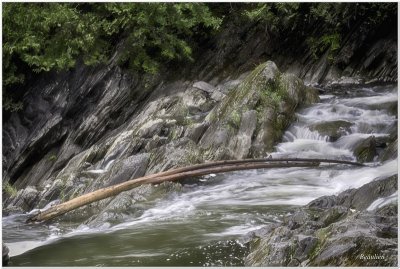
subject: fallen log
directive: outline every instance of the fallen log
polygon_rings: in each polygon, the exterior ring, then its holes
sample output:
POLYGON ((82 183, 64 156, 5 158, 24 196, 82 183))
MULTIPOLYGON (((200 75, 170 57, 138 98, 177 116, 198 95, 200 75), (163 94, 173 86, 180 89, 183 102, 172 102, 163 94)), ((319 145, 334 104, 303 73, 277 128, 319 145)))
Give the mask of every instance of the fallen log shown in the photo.
POLYGON ((319 166, 320 162, 349 164, 354 165, 363 165, 358 163, 334 160, 314 159, 286 158, 288 159, 257 159, 229 160, 221 161, 199 164, 186 167, 178 168, 134 179, 115 185, 104 188, 79 196, 61 204, 55 205, 44 211, 38 213, 28 218, 27 222, 44 221, 49 220, 78 208, 119 194, 124 191, 130 190, 143 184, 157 184, 166 181, 173 181, 189 177, 201 176, 213 173, 220 173, 232 171, 267 168, 298 167, 312 167, 319 166))

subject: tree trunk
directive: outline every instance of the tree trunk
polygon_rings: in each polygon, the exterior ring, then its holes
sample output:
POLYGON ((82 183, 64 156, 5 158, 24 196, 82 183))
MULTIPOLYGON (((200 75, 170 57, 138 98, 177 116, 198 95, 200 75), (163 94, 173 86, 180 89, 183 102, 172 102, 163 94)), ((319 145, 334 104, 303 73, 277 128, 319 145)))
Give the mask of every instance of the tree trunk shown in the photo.
POLYGON ((189 177, 201 176, 213 173, 220 173, 232 171, 255 169, 268 168, 297 167, 313 167, 318 166, 320 162, 331 163, 338 163, 356 165, 363 165, 353 162, 332 160, 314 159, 286 158, 288 159, 253 159, 220 161, 194 165, 186 167, 173 169, 168 171, 158 173, 130 180, 116 185, 100 189, 80 196, 63 203, 54 206, 29 218, 27 222, 38 221, 44 221, 52 219, 75 209, 103 199, 115 196, 124 191, 130 190, 143 184, 157 184, 166 181, 173 181, 189 177))

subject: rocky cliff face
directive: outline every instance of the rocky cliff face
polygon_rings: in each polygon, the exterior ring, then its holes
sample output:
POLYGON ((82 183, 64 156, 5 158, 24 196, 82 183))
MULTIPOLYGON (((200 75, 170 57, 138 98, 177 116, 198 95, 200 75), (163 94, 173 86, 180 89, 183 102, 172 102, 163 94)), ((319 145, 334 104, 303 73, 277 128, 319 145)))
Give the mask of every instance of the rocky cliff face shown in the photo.
MULTIPOLYGON (((8 182, 19 190, 29 187, 30 196, 40 195, 27 208, 34 206, 43 196, 38 193, 57 185, 66 185, 73 172, 83 172, 87 180, 79 181, 80 188, 74 195, 108 184, 119 182, 133 173, 132 160, 123 160, 123 156, 130 156, 147 168, 137 174, 156 172, 180 165, 211 159, 252 157, 260 156, 270 151, 292 119, 294 109, 316 98, 304 95, 309 92, 295 75, 310 83, 356 83, 372 79, 387 81, 397 81, 397 36, 390 32, 362 34, 353 29, 344 42, 335 63, 328 60, 328 54, 316 59, 309 54, 300 54, 292 47, 284 48, 258 24, 241 25, 239 20, 233 18, 224 31, 210 41, 210 49, 199 52, 198 62, 190 68, 181 67, 167 71, 161 76, 140 76, 129 73, 119 68, 113 58, 107 66, 92 68, 79 65, 72 71, 44 76, 29 87, 24 97, 24 110, 7 117, 3 127, 3 183, 8 182), (102 171, 125 165, 131 167, 115 179, 95 180, 99 177, 110 178, 102 171), (274 59, 286 74, 281 74, 273 64, 259 68, 250 75, 255 66, 269 59, 274 59), (260 81, 253 79, 266 70, 270 72, 260 81), (265 86, 267 91, 254 91, 265 86), (349 80, 341 76, 359 77, 349 80), (167 154, 171 161, 163 159, 167 154), (79 169, 72 167, 81 164, 79 169)), ((45 200, 58 196, 56 192, 45 200)), ((299 48, 304 48, 304 44, 299 44, 299 48)))
POLYGON ((35 207, 42 207, 51 201, 57 199, 64 201, 81 194, 103 187, 119 183, 130 179, 180 166, 203 162, 207 160, 234 159, 265 156, 271 150, 293 118, 297 107, 319 100, 317 90, 304 86, 301 80, 292 75, 282 74, 273 62, 268 62, 259 66, 249 74, 243 75, 241 79, 226 82, 215 87, 203 81, 191 82, 174 82, 165 85, 161 83, 152 94, 139 103, 140 98, 132 100, 129 79, 120 74, 116 67, 106 71, 102 69, 89 75, 93 76, 83 82, 77 90, 83 94, 70 97, 66 94, 73 86, 68 83, 55 84, 43 89, 50 100, 29 97, 33 101, 26 109, 42 127, 30 125, 32 132, 21 126, 19 115, 14 114, 6 130, 10 145, 5 152, 10 181, 21 188, 17 195, 7 200, 6 204, 10 210, 15 206, 27 211, 35 207), (36 112, 33 107, 36 103, 41 104, 42 114, 36 112), (18 148, 17 140, 30 142, 18 148), (105 87, 101 92, 98 83, 105 87), (76 121, 72 119, 70 115, 76 115, 76 121), (17 127, 23 131, 17 133, 17 127), (90 105, 93 101, 97 106, 90 105))
MULTIPOLYGON (((310 53, 302 54, 292 48, 282 48, 276 40, 271 39, 260 25, 240 25, 233 20, 231 25, 212 41, 214 45, 200 53, 199 61, 190 67, 181 67, 167 71, 161 76, 139 76, 122 70, 112 59, 107 66, 87 67, 80 64, 72 71, 44 76, 29 87, 24 97, 24 110, 10 115, 3 124, 3 184, 12 185, 18 192, 3 192, 3 212, 26 211, 69 199, 96 189, 175 167, 212 160, 266 156, 280 139, 283 132, 293 119, 295 109, 319 100, 316 89, 303 85, 315 84, 356 83, 373 81, 397 81, 397 33, 376 34, 377 39, 351 30, 342 46, 336 62, 331 62, 326 54, 316 60, 310 53)), ((340 255, 373 255, 372 247, 378 246, 387 255, 392 255, 395 246, 393 240, 397 235, 391 227, 397 227, 397 209, 390 205, 371 211, 355 202, 362 197, 361 192, 352 191, 335 197, 324 197, 297 212, 282 225, 269 226, 249 240, 252 252, 247 259, 248 265, 376 265, 392 266, 395 261, 390 259, 377 263, 356 263, 350 259, 336 259, 340 255), (354 236, 359 230, 363 231, 372 228, 375 236, 364 234, 354 236), (338 236, 339 231, 348 232, 349 237, 338 236), (349 221, 354 222, 352 226, 344 223, 349 221)), ((180 185, 168 183, 156 188, 143 186, 65 215, 64 220, 73 218, 94 226, 123 217, 123 210, 131 207, 138 201, 157 192, 165 192, 180 185)), ((393 189, 396 181, 391 178, 377 183, 383 191, 377 197, 387 196, 386 189, 393 189)), ((397 150, 390 146, 382 159, 392 159, 397 156, 397 150)))
MULTIPOLYGON (((205 49, 196 52, 198 61, 188 66, 175 66, 158 76, 141 76, 129 73, 117 66, 115 59, 111 59, 109 65, 92 68, 86 67, 80 64, 72 71, 44 76, 29 86, 24 97, 24 110, 6 117, 3 126, 3 182, 9 182, 19 189, 31 185, 36 185, 54 176, 54 172, 63 169, 71 158, 87 149, 95 143, 119 132, 149 103, 163 97, 182 92, 188 95, 184 101, 188 103, 188 113, 197 117, 202 113, 206 113, 224 98, 225 94, 235 87, 258 65, 269 60, 274 61, 282 72, 295 75, 309 84, 354 83, 373 81, 397 81, 397 33, 390 28, 364 33, 357 28, 351 29, 344 39, 335 61, 329 60, 328 54, 316 59, 306 48, 305 41, 296 45, 286 44, 287 40, 277 40, 266 32, 264 25, 259 23, 244 23, 239 19, 234 17, 226 24, 226 29, 204 44, 205 49), (194 89, 186 91, 190 86, 194 89)), ((253 104, 245 116, 250 118, 249 126, 240 126, 239 110, 235 115, 231 126, 237 125, 241 132, 251 132, 252 124, 258 104, 253 104)), ((199 134, 206 131, 206 124, 212 124, 213 119, 208 118, 204 126, 198 122, 190 128, 188 135, 196 140, 200 139, 199 134)), ((269 148, 276 139, 268 140, 268 134, 258 134, 258 142, 270 141, 269 148)), ((286 108, 280 107, 280 116, 277 123, 285 125, 287 120, 281 113, 286 108)), ((237 145, 250 143, 237 137, 237 145)), ((251 152, 258 147, 253 141, 251 147, 251 152)), ((227 130, 219 130, 219 135, 223 137, 227 130)), ((272 97, 279 98, 279 93, 275 92, 272 97)), ((200 142, 207 145, 207 137, 200 142)), ((249 149, 245 149, 239 155, 245 154, 249 149)), ((286 80, 294 80, 287 75, 286 80)), ((156 143, 164 143, 162 138, 156 143)))
MULTIPOLYGON (((200 61, 189 73, 200 75, 203 80, 215 83, 220 77, 229 76, 236 76, 267 60, 271 60, 275 62, 282 72, 291 73, 302 79, 308 84, 354 83, 378 81, 397 82, 397 28, 386 25, 368 32, 363 31, 358 24, 345 34, 335 57, 331 58, 328 52, 318 57, 314 56, 305 40, 291 40, 289 34, 283 38, 277 38, 270 34, 263 23, 245 23, 239 18, 231 18, 226 30, 220 33, 210 44, 211 49, 203 52, 201 58, 206 61, 200 61)), ((320 25, 314 25, 315 28, 320 28, 320 25)))

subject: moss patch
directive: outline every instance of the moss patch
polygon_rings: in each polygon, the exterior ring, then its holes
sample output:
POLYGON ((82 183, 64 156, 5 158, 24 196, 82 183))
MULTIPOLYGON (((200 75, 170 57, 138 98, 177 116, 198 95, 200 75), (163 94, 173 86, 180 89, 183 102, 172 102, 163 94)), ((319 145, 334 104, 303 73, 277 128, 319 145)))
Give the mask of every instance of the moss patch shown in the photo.
POLYGON ((16 196, 18 191, 17 190, 17 189, 8 182, 6 182, 3 186, 3 190, 7 195, 11 197, 15 197, 16 196))

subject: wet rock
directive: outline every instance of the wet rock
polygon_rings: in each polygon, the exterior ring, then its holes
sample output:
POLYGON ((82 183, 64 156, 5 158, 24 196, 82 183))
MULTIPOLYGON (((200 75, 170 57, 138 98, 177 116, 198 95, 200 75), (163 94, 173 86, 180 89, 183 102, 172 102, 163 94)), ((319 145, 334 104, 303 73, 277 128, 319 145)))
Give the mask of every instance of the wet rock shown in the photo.
POLYGON ((4 206, 2 209, 2 214, 3 216, 7 216, 15 214, 21 214, 27 212, 25 211, 21 208, 13 205, 9 205, 5 208, 4 206))
POLYGON ((396 205, 392 203, 390 204, 389 204, 377 209, 376 212, 377 216, 383 216, 396 217, 398 213, 398 209, 396 205))
MULTIPOLYGON (((67 129, 73 133, 66 137, 64 143, 59 143, 57 149, 52 149, 57 159, 49 165, 43 160, 42 170, 46 173, 38 185, 42 189, 36 202, 45 207, 50 201, 58 199, 64 201, 103 187, 119 183, 140 175, 160 172, 173 168, 202 162, 209 160, 235 159, 262 156, 273 149, 276 142, 280 140, 285 129, 294 118, 295 110, 305 104, 317 99, 317 93, 308 87, 297 77, 281 73, 274 62, 269 61, 260 65, 253 71, 240 78, 241 83, 224 94, 210 84, 203 81, 195 82, 192 88, 187 82, 161 84, 142 105, 138 111, 128 110, 126 116, 110 115, 112 109, 109 105, 114 103, 122 109, 124 102, 128 99, 125 95, 128 85, 121 79, 122 86, 112 79, 108 82, 114 87, 103 96, 99 94, 99 108, 95 107, 76 127, 76 131, 67 129), (114 120, 119 122, 120 127, 107 131, 114 120), (110 117, 114 119, 105 123, 110 117)), ((95 212, 94 208, 85 208, 78 216, 95 212)), ((64 122, 63 114, 60 114, 59 125, 64 122)), ((38 172, 38 167, 33 167, 31 173, 38 172)), ((25 174, 18 182, 24 183, 25 174)), ((99 204, 98 209, 105 205, 99 204)))
POLYGON ((123 192, 114 197, 102 202, 98 202, 92 206, 98 208, 99 212, 96 214, 86 219, 84 223, 90 227, 94 228, 106 225, 107 226, 120 223, 128 219, 130 220, 136 217, 140 217, 147 208, 143 203, 143 202, 156 199, 162 197, 173 194, 175 192, 181 192, 182 187, 179 183, 171 182, 164 182, 158 185, 151 185, 149 184, 140 186, 131 190, 123 192))
POLYGON ((279 266, 283 264, 289 264, 292 259, 287 253, 291 252, 291 247, 287 244, 282 244, 281 241, 284 241, 294 235, 288 228, 284 227, 278 227, 273 229, 273 235, 270 236, 268 241, 257 238, 250 242, 250 254, 246 257, 245 262, 245 266, 279 266))
POLYGON ((361 211, 366 209, 377 199, 381 197, 386 197, 392 194, 398 188, 397 181, 397 175, 395 175, 382 179, 377 179, 356 189, 350 189, 343 192, 338 195, 326 196, 321 197, 314 200, 309 203, 307 207, 311 209, 322 209, 326 210, 326 214, 329 214, 329 209, 340 206, 342 207, 354 209, 361 211))
POLYGON ((372 136, 358 143, 354 146, 354 154, 359 162, 363 163, 364 162, 371 162, 377 154, 376 149, 376 144, 375 137, 372 136))
POLYGON ((225 94, 218 91, 214 91, 211 95, 211 99, 212 99, 218 102, 222 100, 226 95, 225 94))
POLYGON ((398 179, 397 175, 394 175, 384 179, 377 179, 357 189, 348 190, 342 193, 337 196, 338 200, 338 204, 342 205, 346 207, 355 209, 360 210, 364 210, 368 208, 375 200, 381 197, 386 197, 394 193, 398 189, 398 185, 397 180, 398 179))
POLYGON ((240 159, 246 158, 249 154, 251 146, 252 138, 254 132, 256 128, 257 120, 257 113, 254 109, 246 112, 242 115, 240 123, 239 130, 237 134, 230 142, 229 147, 231 151, 232 156, 235 156, 235 158, 240 159))
POLYGON ((349 208, 348 208, 341 206, 334 206, 334 207, 327 209, 322 216, 318 216, 318 221, 321 225, 321 227, 326 227, 332 223, 336 222, 344 218, 349 211, 349 208))
POLYGON ((398 156, 398 139, 396 138, 393 142, 389 143, 387 147, 383 152, 380 157, 380 161, 383 162, 390 160, 396 159, 398 156))
POLYGON ((121 193, 117 196, 113 197, 107 201, 92 206, 97 207, 101 207, 98 213, 88 219, 84 222, 90 227, 96 227, 118 223, 123 222, 124 218, 130 215, 130 217, 135 216, 139 216, 143 213, 142 209, 135 206, 138 201, 145 201, 151 194, 153 190, 151 185, 142 185, 142 186, 126 192, 121 193))
POLYGON ((208 124, 206 123, 199 123, 188 127, 185 132, 185 134, 184 136, 189 138, 195 142, 195 143, 199 143, 198 142, 201 138, 208 127, 208 124))
MULTIPOLYGON (((331 81, 328 84, 328 86, 334 86, 339 85, 343 86, 350 85, 356 85, 364 83, 364 80, 360 77, 351 77, 343 76, 339 78, 339 79, 331 81)), ((349 74, 350 72, 351 74, 350 68, 347 70, 349 74)))
POLYGON ((12 206, 18 207, 22 208, 25 212, 32 210, 38 201, 39 197, 39 193, 37 189, 33 186, 29 186, 26 188, 18 191, 17 195, 16 196, 11 203, 12 206))
POLYGON ((228 144, 229 140, 232 136, 233 132, 232 131, 226 127, 222 127, 214 125, 214 126, 209 127, 204 134, 199 143, 205 148, 211 148, 224 147, 228 144))
POLYGON ((140 154, 128 157, 128 158, 121 160, 114 164, 111 170, 111 173, 108 178, 107 183, 102 183, 108 185, 113 185, 117 184, 136 178, 143 176, 145 174, 150 157, 150 155, 146 153, 140 154))
POLYGON ((215 91, 216 91, 216 88, 212 85, 206 82, 202 81, 198 81, 193 84, 193 87, 201 90, 211 94, 215 91))
POLYGON ((278 68, 275 63, 271 61, 267 61, 263 67, 261 75, 267 82, 273 80, 279 72, 278 68))
POLYGON ((222 93, 226 94, 230 91, 232 90, 240 84, 250 72, 246 72, 242 74, 238 77, 239 78, 233 80, 229 79, 229 80, 222 83, 217 86, 218 91, 219 91, 222 93))
POLYGON ((276 113, 274 108, 266 108, 260 116, 258 120, 259 129, 254 138, 252 142, 251 155, 259 157, 264 156, 267 152, 271 152, 275 143, 280 137, 279 137, 282 132, 282 126, 275 126, 275 119, 276 113))
POLYGON ((213 104, 203 91, 196 88, 192 88, 190 89, 186 90, 183 96, 182 101, 188 108, 190 114, 196 114, 200 112, 205 112, 210 110, 213 106, 213 104))
POLYGON ((55 180, 52 183, 48 183, 45 187, 45 188, 41 193, 40 195, 41 199, 39 203, 39 207, 43 207, 51 201, 58 199, 64 187, 65 184, 60 178, 55 180))
MULTIPOLYGON (((276 42, 265 34, 265 28, 262 24, 246 23, 238 18, 230 17, 225 29, 215 36, 209 49, 204 50, 197 60, 197 65, 178 70, 171 69, 158 76, 132 74, 119 68, 115 59, 106 65, 91 67, 78 63, 72 70, 39 76, 38 80, 28 88, 24 97, 24 110, 6 117, 3 128, 3 166, 7 172, 8 178, 20 188, 33 185, 29 175, 35 175, 38 181, 53 178, 64 168, 73 157, 95 144, 100 143, 119 132, 131 128, 134 132, 142 123, 135 120, 141 118, 144 122, 161 117, 152 117, 154 113, 140 113, 150 103, 154 101, 159 104, 160 98, 182 93, 193 86, 217 101, 223 102, 228 96, 224 97, 219 91, 227 94, 233 91, 250 73, 254 66, 272 57, 278 63, 282 71, 289 71, 301 78, 316 83, 322 83, 345 76, 341 81, 359 83, 346 78, 361 76, 369 79, 397 81, 397 31, 388 30, 365 33, 356 27, 348 39, 338 51, 334 62, 329 61, 329 52, 315 60, 310 53, 299 53, 291 46, 282 46, 282 42, 276 42), (53 150, 59 152, 56 162, 53 166, 35 165, 53 150), (41 176, 38 170, 48 172, 41 176), (188 81, 199 80, 192 85, 188 81), (172 76, 175 80, 169 84, 172 76)), ((274 136, 269 133, 273 131, 266 131, 267 134, 259 137, 259 141, 279 137, 279 132, 274 136)), ((132 151, 143 151, 143 142, 136 141, 132 147, 132 151)), ((264 69, 264 77, 273 77, 277 68, 264 69)), ((269 151, 257 143, 254 155, 269 151)), ((164 107, 155 106, 155 111, 166 112, 171 103, 164 107)), ((301 43, 288 42, 298 48, 308 47, 301 43)), ((257 110, 261 115, 265 112, 250 106, 249 110, 257 110)), ((158 130, 145 135, 147 139, 151 139, 151 133, 155 134, 158 130)), ((267 129, 275 124, 260 125, 267 129)), ((206 149, 218 151, 227 151, 224 149, 206 149)))
POLYGON ((161 137, 157 135, 154 135, 148 143, 146 144, 145 149, 147 152, 152 150, 165 144, 168 143, 169 140, 168 137, 161 137))
POLYGON ((331 142, 332 141, 333 142, 339 139, 341 136, 349 134, 351 132, 351 128, 354 124, 347 121, 339 120, 337 121, 322 122, 320 123, 314 124, 309 127, 311 131, 316 131, 320 134, 324 136, 328 136, 331 142))
POLYGON ((151 120, 142 125, 138 131, 138 135, 141 137, 146 138, 151 138, 155 135, 160 135, 162 128, 164 125, 165 124, 163 120, 161 119, 154 119, 156 120, 151 120))
POLYGON ((394 266, 397 262, 397 238, 388 239, 377 236, 377 232, 384 225, 388 225, 388 223, 383 223, 377 224, 369 214, 365 213, 355 213, 344 220, 334 223, 326 228, 324 232, 320 234, 320 240, 321 248, 313 257, 308 265, 313 266, 394 266), (365 257, 369 256, 376 256, 380 257, 369 259, 365 257))
MULTIPOLYGON (((317 245, 318 241, 319 240, 315 237, 311 236, 298 235, 297 238, 297 243, 296 250, 294 254, 294 257, 297 261, 306 260, 310 252, 314 250, 317 245)), ((297 266, 301 264, 297 264, 293 266, 297 266)))
POLYGON ((336 195, 335 197, 334 195, 331 196, 324 196, 316 199, 310 202, 308 205, 309 208, 314 208, 323 209, 330 208, 338 204, 336 195))
POLYGON ((250 252, 245 261, 245 266, 397 266, 397 202, 389 204, 372 211, 367 211, 368 206, 376 200, 390 195, 397 190, 397 174, 390 177, 373 181, 359 188, 346 191, 336 196, 327 196, 319 198, 311 202, 306 206, 299 209, 293 214, 285 218, 283 222, 269 225, 257 232, 252 232, 246 240, 250 252))
POLYGON ((202 162, 203 160, 198 147, 196 145, 191 139, 185 137, 185 138, 178 139, 151 151, 150 154, 150 158, 146 174, 150 174, 174 168, 202 162))
MULTIPOLYGON (((244 79, 242 83, 228 93, 228 94, 208 115, 205 120, 211 124, 205 133, 199 143, 204 150, 218 153, 219 158, 226 155, 226 158, 234 158, 255 157, 262 156, 272 150, 273 146, 281 137, 285 129, 294 117, 294 113, 296 108, 310 101, 307 96, 317 96, 317 92, 312 90, 304 85, 301 80, 294 76, 280 73, 275 63, 269 61, 260 65, 244 79), (244 116, 249 117, 249 127, 241 126, 244 116), (314 94, 305 94, 310 91, 314 94), (249 131, 242 131, 247 128, 249 131), (251 145, 249 150, 249 141, 251 145), (248 114, 248 111, 253 111, 248 114)), ((215 159, 217 154, 210 154, 207 158, 215 159)))

